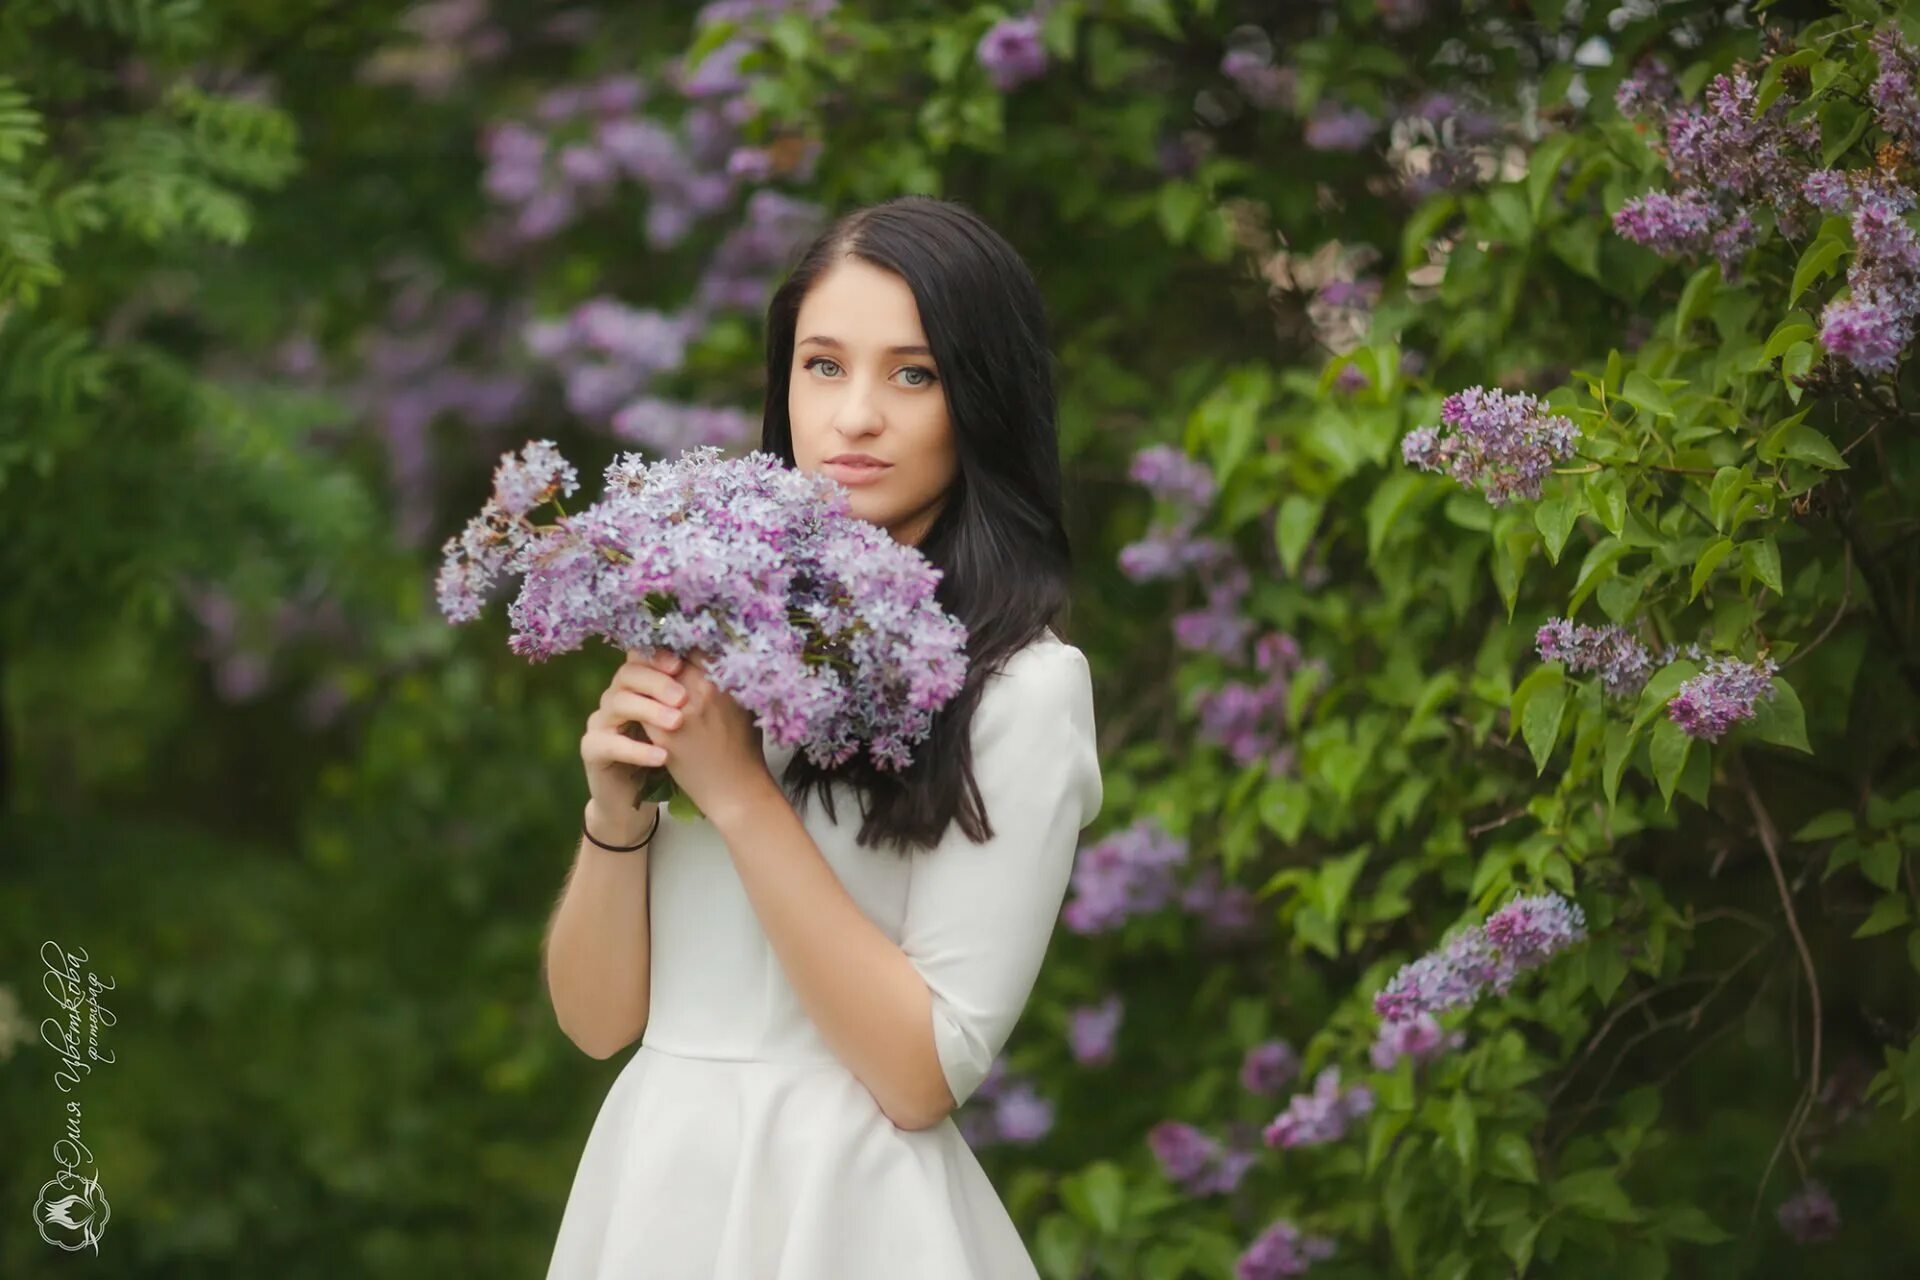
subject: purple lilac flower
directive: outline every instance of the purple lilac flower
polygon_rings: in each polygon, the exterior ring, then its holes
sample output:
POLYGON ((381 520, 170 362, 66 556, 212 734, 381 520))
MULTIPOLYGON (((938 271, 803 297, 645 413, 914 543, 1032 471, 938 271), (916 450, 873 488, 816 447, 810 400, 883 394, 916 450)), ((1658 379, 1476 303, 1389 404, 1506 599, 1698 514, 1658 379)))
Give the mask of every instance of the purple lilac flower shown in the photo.
POLYGON ((1148 1133, 1148 1143, 1164 1175, 1186 1194, 1194 1197, 1229 1193, 1235 1190, 1256 1159, 1257 1152, 1230 1147, 1193 1126, 1177 1121, 1163 1121, 1148 1133))
POLYGON ((1373 1110, 1373 1093, 1363 1084, 1343 1090, 1340 1086, 1340 1070, 1336 1065, 1320 1071, 1311 1091, 1296 1094, 1287 1107, 1262 1132, 1267 1146, 1288 1149, 1336 1141, 1345 1136, 1349 1124, 1373 1110))
POLYGON ((1897 25, 1889 23, 1874 33, 1868 43, 1878 60, 1878 74, 1869 91, 1879 127, 1910 148, 1920 148, 1920 59, 1897 25))
POLYGON ((1492 914, 1484 926, 1487 938, 1515 965, 1522 969, 1533 968, 1585 937, 1585 915, 1580 907, 1553 892, 1523 897, 1510 902, 1492 914))
POLYGON ((1253 1046, 1245 1053, 1240 1070, 1239 1077, 1242 1087, 1250 1092, 1265 1096, 1275 1095, 1299 1074, 1300 1064, 1298 1055, 1286 1040, 1271 1040, 1253 1046))
POLYGON ((1630 119, 1651 118, 1660 121, 1681 102, 1680 90, 1671 71, 1658 56, 1650 56, 1642 59, 1616 89, 1614 98, 1615 106, 1622 116, 1630 119))
POLYGON ((1595 628, 1557 617, 1543 624, 1536 633, 1536 646, 1542 661, 1561 661, 1571 673, 1598 671, 1607 694, 1628 698, 1639 693, 1654 669, 1652 658, 1645 645, 1626 629, 1616 624, 1595 628))
POLYGON ((1169 444, 1154 444, 1142 448, 1135 453, 1129 465, 1129 478, 1149 490, 1157 498, 1190 510, 1202 510, 1211 502, 1215 492, 1215 481, 1211 468, 1169 444))
POLYGON ((1205 606, 1177 614, 1172 622, 1176 643, 1185 650, 1214 653, 1231 661, 1241 660, 1254 625, 1241 608, 1251 585, 1251 576, 1245 566, 1235 559, 1215 563, 1206 569, 1206 601, 1205 606))
POLYGON ((1181 892, 1180 901, 1183 911, 1203 921, 1203 935, 1212 939, 1226 939, 1242 935, 1254 926, 1258 904, 1256 897, 1243 886, 1223 884, 1218 867, 1210 865, 1199 871, 1181 892))
POLYGON ((502 471, 495 492, 460 536, 448 539, 435 591, 449 621, 471 621, 496 577, 523 574, 522 590, 509 608, 512 651, 539 662, 601 636, 616 647, 705 653, 710 677, 752 711, 772 742, 805 747, 810 760, 830 768, 864 749, 879 769, 905 768, 937 709, 957 692, 966 675, 965 626, 939 608, 935 595, 939 574, 917 551, 850 513, 847 491, 827 476, 795 470, 765 452, 727 460, 711 445, 689 451, 676 461, 648 465, 639 454, 622 454, 607 468, 604 498, 584 510, 541 526, 510 510, 540 481, 544 492, 560 474, 546 441, 502 471))
POLYGON ((1555 953, 1585 938, 1585 920, 1579 908, 1551 894, 1517 900, 1490 918, 1486 927, 1476 925, 1456 932, 1437 949, 1405 965, 1375 998, 1375 1010, 1388 1022, 1402 1022, 1472 1004, 1488 991, 1504 995, 1518 974, 1541 965, 1555 953))
POLYGON ((1101 1065, 1111 1062, 1114 1055, 1118 1030, 1124 1016, 1124 1003, 1119 993, 1111 993, 1096 1004, 1078 1006, 1070 1012, 1069 1038, 1072 1055, 1077 1063, 1084 1065, 1101 1065))
POLYGON ((761 424, 758 416, 732 407, 680 403, 649 396, 633 401, 614 414, 610 429, 617 438, 642 446, 659 455, 670 456, 707 444, 733 449, 758 438, 761 424))
POLYGON ((1359 107, 1343 107, 1327 99, 1321 99, 1304 126, 1303 140, 1309 148, 1321 151, 1357 151, 1364 147, 1377 130, 1380 122, 1369 112, 1359 107))
POLYGON ((1407 1021, 1383 1023, 1369 1051, 1369 1058, 1375 1069, 1390 1072, 1402 1057, 1410 1058, 1416 1063, 1425 1062, 1464 1043, 1464 1035, 1457 1031, 1446 1033, 1431 1014, 1422 1013, 1407 1021))
POLYGON ((1276 1280, 1305 1274, 1315 1262, 1332 1258, 1336 1243, 1329 1237, 1306 1234, 1290 1221, 1281 1218, 1267 1227, 1238 1258, 1235 1265, 1235 1280, 1276 1280))
POLYGON ((1422 427, 1407 434, 1402 443, 1403 459, 1421 469, 1446 472, 1463 485, 1480 489, 1492 505, 1503 505, 1514 497, 1539 498, 1544 477, 1551 471, 1554 461, 1572 456, 1580 434, 1570 418, 1547 413, 1545 403, 1531 394, 1475 387, 1444 398, 1441 427, 1422 427))
POLYGON ((1715 742, 1734 724, 1753 718, 1758 701, 1775 697, 1771 681, 1779 668, 1769 656, 1750 663, 1725 656, 1708 659, 1705 670, 1683 683, 1667 705, 1669 717, 1690 736, 1715 742))
POLYGON ((1336 389, 1344 393, 1351 394, 1367 389, 1373 384, 1370 376, 1356 364, 1349 364, 1342 367, 1335 378, 1334 385, 1336 389))
POLYGON ((997 90, 1005 94, 1046 73, 1048 60, 1038 19, 1030 15, 1001 19, 983 34, 976 48, 976 57, 997 90))
POLYGON ((1855 189, 1852 228, 1857 251, 1846 275, 1851 298, 1829 302, 1822 314, 1821 344, 1864 371, 1874 374, 1891 374, 1914 336, 1916 316, 1920 314, 1920 239, 1901 215, 1915 203, 1913 191, 1885 180, 1861 184, 1855 189))
POLYGON ((1144 582, 1174 577, 1186 571, 1219 565, 1230 559, 1231 551, 1225 542, 1210 536, 1194 536, 1190 520, 1175 524, 1151 528, 1141 539, 1122 547, 1117 558, 1119 567, 1131 581, 1144 582))
POLYGON ((1186 841, 1168 833, 1156 820, 1146 818, 1079 850, 1071 878, 1069 899, 1063 908, 1061 917, 1072 931, 1085 935, 1109 932, 1120 927, 1130 917, 1155 911, 1169 905, 1178 893, 1171 869, 1185 863, 1190 851, 1186 841))
POLYGON ((1808 1244, 1828 1239, 1837 1234, 1840 1223, 1840 1215, 1837 1204, 1822 1183, 1810 1179, 1801 1189, 1778 1206, 1776 1212, 1780 1225, 1797 1243, 1808 1244))
POLYGON ((1018 1144, 1029 1144, 1043 1138, 1053 1127, 1055 1116, 1054 1103, 1039 1094, 1031 1083, 1023 1080, 1008 1086, 995 1100, 995 1119, 999 1134, 1003 1140, 1018 1144))
POLYGON ((1266 51, 1250 48, 1234 48, 1225 53, 1220 64, 1220 71, 1233 81, 1240 94, 1255 108, 1271 109, 1289 105, 1293 98, 1295 74, 1291 68, 1274 66, 1266 51))

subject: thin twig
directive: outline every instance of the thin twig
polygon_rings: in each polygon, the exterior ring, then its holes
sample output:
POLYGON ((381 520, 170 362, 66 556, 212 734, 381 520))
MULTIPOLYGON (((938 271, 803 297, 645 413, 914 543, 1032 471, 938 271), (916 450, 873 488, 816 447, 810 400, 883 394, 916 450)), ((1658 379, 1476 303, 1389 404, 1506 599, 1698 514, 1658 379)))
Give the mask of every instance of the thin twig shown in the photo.
POLYGON ((1800 925, 1778 851, 1778 834, 1743 762, 1736 760, 1735 773, 1756 825, 1757 835, 1770 865, 1791 935, 1795 943, 1806 978, 1811 1014, 1811 1061, 1807 1084, 1792 1110, 1764 1170, 1756 1194, 1754 1210, 1755 1215, 1783 1147, 1792 1150, 1797 1164, 1802 1164, 1797 1143, 1798 1132, 1819 1093, 1822 1061, 1823 1014, 1820 986, 1811 951, 1800 925))
POLYGON ((1853 561, 1852 544, 1843 542, 1844 560, 1843 598, 1830 621, 1815 640, 1798 650, 1782 664, 1782 669, 1790 667, 1811 652, 1832 633, 1845 614, 1851 599, 1851 587, 1853 575, 1853 561))

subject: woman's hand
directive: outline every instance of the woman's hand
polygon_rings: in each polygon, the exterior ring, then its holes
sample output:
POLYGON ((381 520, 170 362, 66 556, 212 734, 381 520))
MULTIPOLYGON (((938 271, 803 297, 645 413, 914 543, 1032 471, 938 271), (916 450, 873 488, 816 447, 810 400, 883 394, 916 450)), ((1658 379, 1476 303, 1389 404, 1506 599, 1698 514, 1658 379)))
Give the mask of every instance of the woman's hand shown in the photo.
POLYGON ((756 780, 772 780, 764 758, 763 734, 750 712, 708 677, 700 653, 686 658, 667 652, 657 652, 645 660, 680 696, 668 707, 670 722, 648 725, 649 736, 665 750, 667 767, 678 787, 710 818, 720 806, 739 801, 756 780))
POLYGON ((639 650, 628 650, 628 659, 618 668, 590 718, 580 744, 593 810, 589 829, 607 843, 633 844, 642 838, 652 818, 644 820, 636 799, 651 772, 666 765, 667 753, 657 742, 660 735, 679 724, 688 692, 670 673, 680 665, 679 659, 667 654, 648 655, 639 650), (627 731, 634 725, 654 742, 646 741, 627 731))

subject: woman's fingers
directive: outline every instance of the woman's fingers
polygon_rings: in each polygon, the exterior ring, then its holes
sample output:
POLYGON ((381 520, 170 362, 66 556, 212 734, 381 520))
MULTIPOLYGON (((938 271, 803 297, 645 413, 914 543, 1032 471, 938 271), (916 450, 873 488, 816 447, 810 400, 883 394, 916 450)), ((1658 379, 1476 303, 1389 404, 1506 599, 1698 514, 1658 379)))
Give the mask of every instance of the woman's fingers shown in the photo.
POLYGON ((668 673, 643 663, 628 663, 619 668, 602 699, 603 707, 609 696, 620 691, 627 691, 652 697, 668 705, 683 706, 687 699, 687 690, 668 673))
POLYGON ((684 663, 680 656, 669 651, 656 649, 628 649, 626 653, 630 662, 637 665, 649 666, 670 674, 678 671, 684 663))
POLYGON ((613 729, 595 729, 582 737, 582 755, 590 763, 613 760, 644 768, 656 767, 667 762, 667 751, 656 744, 641 742, 613 729))
POLYGON ((670 730, 679 728, 684 718, 684 711, 651 696, 623 689, 613 689, 603 697, 599 715, 605 723, 617 728, 622 723, 633 721, 670 730))

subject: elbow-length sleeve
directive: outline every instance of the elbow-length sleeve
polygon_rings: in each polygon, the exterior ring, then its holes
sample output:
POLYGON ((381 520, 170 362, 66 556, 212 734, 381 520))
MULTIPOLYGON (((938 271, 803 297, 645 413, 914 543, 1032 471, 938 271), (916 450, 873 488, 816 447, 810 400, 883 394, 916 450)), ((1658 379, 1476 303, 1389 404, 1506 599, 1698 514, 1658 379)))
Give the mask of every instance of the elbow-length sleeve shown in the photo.
POLYGON ((914 852, 900 945, 930 989, 934 1041, 942 1070, 957 1107, 976 1090, 1013 1030, 1033 989, 1066 893, 1081 830, 1097 816, 1104 796, 1096 745, 1091 672, 1080 649, 1057 639, 1040 641, 1014 655, 986 683, 970 726, 974 776, 994 835, 982 844, 972 842, 955 822, 935 847, 914 852))

